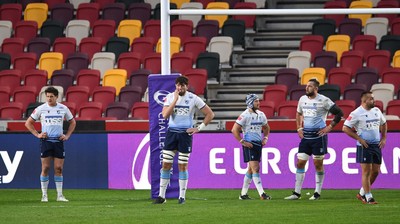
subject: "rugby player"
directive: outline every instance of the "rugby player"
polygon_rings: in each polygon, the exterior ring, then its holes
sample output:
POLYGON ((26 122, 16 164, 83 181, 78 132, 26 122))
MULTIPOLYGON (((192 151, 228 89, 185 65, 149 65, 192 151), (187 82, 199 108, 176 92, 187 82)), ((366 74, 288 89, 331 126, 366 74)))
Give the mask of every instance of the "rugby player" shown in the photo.
POLYGON ((287 200, 296 200, 301 198, 301 191, 305 176, 305 167, 311 155, 313 155, 313 160, 316 172, 315 175, 315 181, 316 185, 314 193, 308 200, 320 200, 322 187, 325 176, 323 162, 324 156, 327 152, 327 144, 328 142, 327 135, 340 121, 343 114, 342 110, 330 99, 324 95, 318 94, 319 82, 317 79, 310 79, 305 87, 306 94, 299 99, 296 117, 297 131, 301 141, 300 140, 297 156, 298 159, 296 168, 295 189, 290 196, 283 198, 287 200), (336 116, 334 118, 326 127, 326 119, 329 112, 336 116))
POLYGON ((56 103, 59 93, 57 89, 53 87, 45 88, 46 102, 35 109, 25 123, 26 128, 36 137, 40 139, 41 157, 41 173, 40 177, 42 194, 41 202, 48 202, 48 195, 47 193, 49 181, 49 177, 48 173, 50 169, 52 161, 54 162, 54 177, 57 193, 57 201, 64 202, 69 202, 64 196, 62 191, 63 183, 63 168, 65 156, 64 145, 64 141, 68 141, 76 126, 76 122, 68 107, 60 103, 56 103), (63 133, 63 122, 65 118, 70 123, 66 134, 63 133), (40 133, 35 129, 34 125, 35 121, 40 121, 42 130, 40 133))

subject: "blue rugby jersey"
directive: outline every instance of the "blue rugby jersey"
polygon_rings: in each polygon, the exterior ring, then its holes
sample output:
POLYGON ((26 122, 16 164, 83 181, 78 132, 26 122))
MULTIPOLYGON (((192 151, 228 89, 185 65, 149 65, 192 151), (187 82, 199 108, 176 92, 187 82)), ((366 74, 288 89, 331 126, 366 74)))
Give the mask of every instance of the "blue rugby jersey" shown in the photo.
POLYGON ((304 95, 300 98, 298 103, 297 112, 303 115, 304 119, 304 125, 303 129, 304 133, 304 138, 312 138, 321 137, 317 135, 318 131, 326 126, 326 120, 329 110, 335 103, 327 97, 318 93, 314 99, 310 99, 308 96, 304 95))
POLYGON ((35 120, 35 121, 40 120, 42 127, 42 132, 47 132, 49 142, 50 141, 56 141, 63 133, 63 121, 65 117, 69 121, 74 118, 68 107, 60 103, 53 107, 48 105, 48 103, 44 103, 36 108, 31 114, 31 118, 35 120))
POLYGON ((249 108, 248 108, 237 118, 236 123, 240 125, 242 127, 243 135, 243 139, 248 142, 256 143, 260 143, 262 140, 262 126, 266 125, 267 123, 267 119, 265 115, 262 111, 256 109, 256 113, 251 112, 249 108))
MULTIPOLYGON (((369 144, 379 144, 381 138, 380 133, 380 126, 386 123, 386 120, 379 108, 375 107, 369 110, 364 109, 362 106, 360 106, 351 112, 349 116, 343 124, 351 128, 355 128, 358 136, 359 136, 369 144)), ((358 142, 357 140, 357 145, 362 145, 358 142)))
MULTIPOLYGON (((204 101, 199 97, 193 93, 187 91, 184 96, 180 96, 169 119, 169 130, 173 132, 185 132, 189 128, 193 128, 194 124, 193 118, 196 111, 195 109, 202 109, 206 105, 204 101)), ((164 107, 169 106, 173 102, 174 98, 174 93, 170 93, 165 97, 164 107)))

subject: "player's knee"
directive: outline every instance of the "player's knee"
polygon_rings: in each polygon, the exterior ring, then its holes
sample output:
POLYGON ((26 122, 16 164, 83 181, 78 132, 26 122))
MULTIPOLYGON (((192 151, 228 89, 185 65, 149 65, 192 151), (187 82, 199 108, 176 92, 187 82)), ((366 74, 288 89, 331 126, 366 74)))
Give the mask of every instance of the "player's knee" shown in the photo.
POLYGON ((50 166, 42 166, 42 172, 47 173, 49 172, 50 168, 50 166))
POLYGON ((175 152, 173 151, 163 150, 163 162, 166 163, 171 163, 171 164, 173 163, 173 159, 175 155, 175 152))
POLYGON ((180 151, 178 158, 178 163, 181 164, 187 164, 189 160, 190 154, 191 153, 181 153, 180 151))
POLYGON ((258 163, 255 163, 250 165, 251 171, 254 175, 254 173, 259 173, 260 167, 258 163))
POLYGON ((61 175, 63 170, 64 169, 60 166, 55 166, 54 169, 54 173, 57 175, 61 175))
POLYGON ((299 160, 303 160, 308 161, 309 157, 310 156, 305 153, 297 153, 297 157, 299 160))
POLYGON ((256 167, 252 168, 252 173, 254 174, 255 173, 259 173, 260 168, 259 167, 256 167))
POLYGON ((313 158, 315 160, 323 160, 324 159, 324 155, 314 155, 313 158))

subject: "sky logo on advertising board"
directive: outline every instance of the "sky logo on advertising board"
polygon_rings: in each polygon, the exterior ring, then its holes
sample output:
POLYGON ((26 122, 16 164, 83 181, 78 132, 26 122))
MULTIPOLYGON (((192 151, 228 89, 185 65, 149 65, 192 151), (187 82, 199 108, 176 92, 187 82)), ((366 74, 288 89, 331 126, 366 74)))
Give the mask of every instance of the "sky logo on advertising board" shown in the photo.
POLYGON ((3 161, 8 172, 7 175, 1 175, 0 178, 0 184, 4 184, 11 183, 14 178, 15 175, 21 160, 22 159, 23 151, 17 151, 12 162, 7 151, 0 151, 0 155, 3 161))
POLYGON ((164 100, 166 97, 170 92, 165 90, 160 90, 156 92, 155 92, 153 96, 154 100, 161 106, 165 105, 164 104, 164 100))
POLYGON ((143 138, 135 151, 135 153, 132 164, 132 181, 134 189, 150 189, 151 187, 148 175, 149 175, 150 167, 150 144, 149 146, 150 138, 150 134, 146 134, 144 138, 143 138), (144 153, 145 153, 145 157, 144 159, 142 158, 144 153), (135 177, 139 177, 138 179, 135 177))

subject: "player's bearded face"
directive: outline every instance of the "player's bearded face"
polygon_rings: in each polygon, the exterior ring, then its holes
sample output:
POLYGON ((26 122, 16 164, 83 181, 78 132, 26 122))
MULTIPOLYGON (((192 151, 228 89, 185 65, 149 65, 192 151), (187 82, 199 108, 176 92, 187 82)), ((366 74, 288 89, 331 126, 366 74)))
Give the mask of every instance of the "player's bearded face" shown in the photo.
POLYGON ((371 109, 375 107, 375 103, 374 98, 373 96, 369 96, 371 97, 367 98, 366 102, 366 106, 371 109))
POLYGON ((253 108, 254 110, 258 110, 260 107, 260 103, 259 99, 256 99, 253 104, 253 108))
POLYGON ((183 84, 176 84, 176 89, 177 89, 180 96, 186 95, 185 94, 188 88, 188 86, 183 84))
POLYGON ((306 95, 310 97, 315 95, 315 87, 313 85, 309 84, 307 84, 306 87, 306 95))

